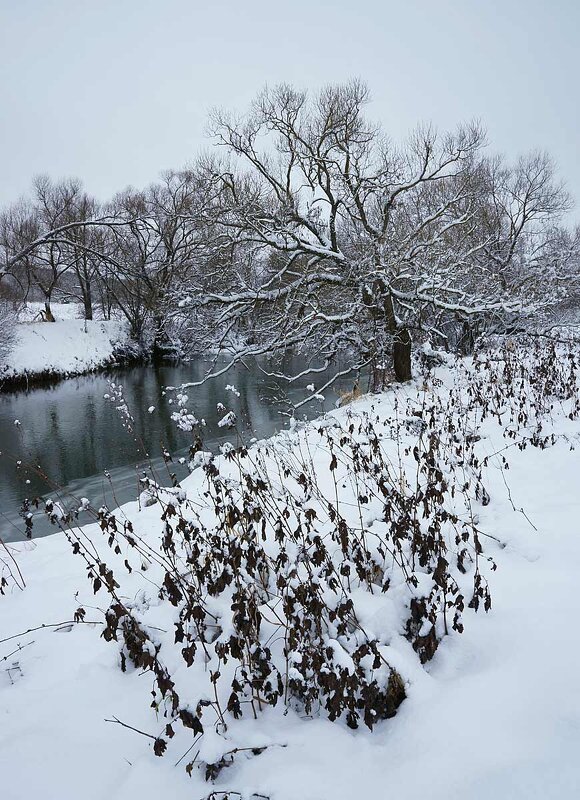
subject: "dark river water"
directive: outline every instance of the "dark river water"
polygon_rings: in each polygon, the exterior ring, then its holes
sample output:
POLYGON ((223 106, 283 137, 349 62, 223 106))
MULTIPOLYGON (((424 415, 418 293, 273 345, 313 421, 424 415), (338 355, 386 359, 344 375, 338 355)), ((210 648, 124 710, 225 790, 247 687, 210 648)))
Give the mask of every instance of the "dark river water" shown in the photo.
MULTIPOLYGON (((200 379, 208 370, 208 361, 198 359, 187 364, 132 367, 128 369, 68 379, 53 386, 0 394, 0 538, 7 541, 23 539, 24 527, 20 511, 23 499, 46 495, 76 506, 75 500, 85 496, 96 509, 105 503, 110 508, 137 498, 143 462, 151 460, 160 483, 170 483, 161 455, 162 447, 167 448, 175 459, 172 468, 180 479, 187 474, 187 468, 176 461, 187 453, 192 434, 180 431, 171 417, 177 406, 168 402, 174 393, 164 393, 165 388, 200 379), (111 391, 109 380, 122 385, 127 406, 134 419, 134 435, 123 427, 121 414, 103 396, 111 391)), ((281 399, 285 397, 295 404, 312 393, 305 387, 313 382, 317 387, 325 383, 321 375, 310 376, 290 385, 265 376, 255 363, 237 367, 199 387, 187 389, 188 407, 197 417, 205 420, 204 449, 215 451, 226 441, 237 441, 240 430, 246 438, 264 438, 288 425, 288 405, 281 399), (237 414, 237 431, 230 431, 217 425, 224 413, 217 410, 220 402, 237 414), (224 387, 234 384, 239 396, 224 387)), ((334 391, 325 390, 325 399, 311 402, 296 412, 297 418, 311 418, 334 406, 337 396, 334 391)), ((33 537, 43 536, 56 531, 42 513, 34 515, 33 537)), ((289 361, 280 366, 284 372, 300 372, 301 363, 289 361)), ((351 376, 336 384, 335 390, 352 388, 351 376)))

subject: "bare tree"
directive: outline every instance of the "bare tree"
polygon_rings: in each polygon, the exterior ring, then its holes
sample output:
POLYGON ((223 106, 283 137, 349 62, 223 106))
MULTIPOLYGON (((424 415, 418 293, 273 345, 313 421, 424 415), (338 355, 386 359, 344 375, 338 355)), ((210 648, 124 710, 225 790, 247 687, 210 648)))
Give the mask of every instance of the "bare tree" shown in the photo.
MULTIPOLYGON (((85 320, 93 320, 96 288, 102 264, 106 262, 105 232, 103 227, 79 225, 66 233, 66 251, 70 266, 70 273, 74 278, 74 282, 69 290, 74 299, 81 302, 85 320)), ((99 210, 96 201, 83 192, 76 199, 73 213, 76 221, 81 222, 87 221, 97 218, 99 210)))
MULTIPOLYGON (((78 212, 78 202, 82 189, 80 181, 73 179, 54 182, 47 176, 39 176, 34 181, 34 197, 32 210, 38 229, 50 230, 77 220, 78 212)), ((51 304, 54 292, 59 285, 63 276, 71 267, 70 255, 67 246, 51 238, 44 246, 36 248, 30 262, 30 272, 32 281, 36 284, 43 294, 45 307, 44 314, 46 321, 54 322, 51 304)))
POLYGON ((40 232, 39 223, 29 203, 21 200, 2 213, 0 217, 0 244, 3 255, 3 263, 0 269, 0 277, 3 289, 10 282, 19 288, 22 301, 26 301, 33 283, 33 268, 35 247, 30 247, 31 242, 37 242, 40 232))
POLYGON ((220 229, 220 248, 229 247, 235 258, 250 251, 255 268, 250 278, 233 273, 220 291, 206 291, 200 283, 191 286, 191 306, 197 312, 203 307, 212 307, 216 328, 211 334, 236 352, 236 344, 228 339, 240 319, 264 319, 259 345, 241 348, 235 357, 314 342, 327 363, 346 347, 358 350, 361 362, 384 362, 387 345, 392 351, 394 369, 399 381, 410 378, 411 331, 418 323, 422 306, 471 311, 486 301, 457 288, 457 277, 473 267, 474 246, 462 246, 459 232, 473 225, 476 187, 473 174, 484 136, 477 125, 462 126, 453 134, 439 136, 430 128, 419 129, 403 148, 396 148, 362 116, 368 90, 357 81, 328 88, 312 99, 286 85, 261 93, 246 116, 239 119, 220 111, 213 115, 213 131, 217 141, 239 164, 217 162, 211 180, 222 188, 211 210, 220 229))
POLYGON ((151 186, 146 194, 147 212, 145 224, 155 231, 159 241, 154 261, 150 263, 145 277, 150 291, 150 304, 153 321, 153 352, 160 354, 173 352, 176 345, 176 333, 175 322, 179 315, 170 314, 172 294, 181 286, 187 283, 195 269, 200 253, 205 247, 206 241, 201 234, 200 210, 203 206, 205 195, 205 185, 192 170, 166 171, 160 183, 151 186))

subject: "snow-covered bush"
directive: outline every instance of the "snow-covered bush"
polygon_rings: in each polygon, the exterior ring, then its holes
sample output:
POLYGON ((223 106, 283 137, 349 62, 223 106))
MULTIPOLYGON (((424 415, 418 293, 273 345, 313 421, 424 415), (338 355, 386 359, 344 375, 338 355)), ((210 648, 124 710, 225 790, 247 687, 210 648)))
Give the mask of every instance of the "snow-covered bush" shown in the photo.
MULTIPOLYGON (((154 673, 154 705, 167 719, 165 731, 155 742, 155 752, 161 756, 178 723, 198 734, 214 729, 223 734, 235 719, 281 703, 305 715, 324 714, 331 720, 343 719, 353 729, 364 723, 370 728, 394 714, 405 697, 405 679, 390 661, 388 639, 400 627, 423 663, 432 657, 442 636, 451 629, 461 631, 464 606, 490 605, 490 594, 478 568, 482 550, 476 521, 469 516, 464 464, 458 480, 446 456, 448 441, 437 433, 438 414, 423 420, 400 408, 401 416, 379 421, 368 415, 320 427, 318 447, 326 469, 316 466, 301 433, 286 447, 279 443, 252 451, 241 446, 203 465, 206 504, 201 509, 160 492, 163 528, 159 551, 154 553, 135 534, 131 526, 102 509, 99 522, 115 554, 125 556, 125 569, 138 574, 142 562, 152 563, 146 579, 158 585, 157 601, 173 606, 174 628, 167 636, 153 635, 145 606, 128 602, 125 580, 105 562, 91 557, 82 540, 71 532, 74 549, 90 559, 89 574, 96 592, 106 588, 113 600, 106 614, 105 639, 119 641, 122 670, 136 668, 154 673), (450 510, 454 491, 466 494, 461 514, 450 510), (391 460, 391 448, 404 439, 407 443, 395 465, 391 460), (385 619, 368 626, 369 610, 385 619), (408 475, 404 464, 410 457, 416 465, 408 475)), ((228 762, 202 760, 207 777, 214 777, 228 762)), ((463 455, 469 461, 472 447, 468 444, 463 455)), ((481 483, 475 471, 473 485, 481 483)))

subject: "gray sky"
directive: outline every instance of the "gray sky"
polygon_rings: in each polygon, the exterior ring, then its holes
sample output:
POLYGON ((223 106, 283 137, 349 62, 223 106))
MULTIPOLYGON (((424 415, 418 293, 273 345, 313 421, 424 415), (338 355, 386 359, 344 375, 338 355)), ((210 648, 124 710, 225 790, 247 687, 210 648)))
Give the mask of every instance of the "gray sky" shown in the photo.
POLYGON ((580 160, 579 156, 580 4, 579 0, 291 0, 283 3, 267 0, 0 0, 0 207, 11 202, 27 191, 34 174, 82 177, 87 189, 103 199, 130 184, 139 187, 153 181, 161 170, 184 165, 205 144, 204 127, 208 109, 214 105, 242 109, 263 84, 287 81, 301 87, 315 87, 357 76, 367 81, 374 99, 368 113, 397 139, 420 121, 431 121, 443 129, 477 116, 485 124, 492 148, 514 156, 535 147, 550 150, 575 197, 580 201, 580 160))

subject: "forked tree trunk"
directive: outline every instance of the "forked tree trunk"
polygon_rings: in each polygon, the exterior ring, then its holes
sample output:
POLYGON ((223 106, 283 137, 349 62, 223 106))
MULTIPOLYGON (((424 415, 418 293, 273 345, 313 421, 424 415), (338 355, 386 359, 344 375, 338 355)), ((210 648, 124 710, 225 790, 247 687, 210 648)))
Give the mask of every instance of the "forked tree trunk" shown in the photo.
POLYGON ((385 314, 389 331, 393 337, 393 367, 397 381, 404 382, 411 380, 412 376, 411 365, 411 353, 412 341, 408 329, 398 325, 394 309, 393 299, 390 293, 385 296, 384 307, 385 314))

